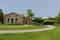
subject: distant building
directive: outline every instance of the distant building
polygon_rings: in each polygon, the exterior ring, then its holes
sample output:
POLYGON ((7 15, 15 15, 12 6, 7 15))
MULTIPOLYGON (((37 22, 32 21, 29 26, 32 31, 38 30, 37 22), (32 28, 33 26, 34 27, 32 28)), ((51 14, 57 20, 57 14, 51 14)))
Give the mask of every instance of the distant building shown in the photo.
POLYGON ((26 24, 31 24, 32 23, 32 19, 29 18, 18 14, 14 12, 13 12, 11 13, 10 13, 4 16, 4 23, 6 24, 15 23, 26 24))
POLYGON ((55 20, 45 20, 43 24, 48 25, 52 25, 57 23, 57 21, 55 20))

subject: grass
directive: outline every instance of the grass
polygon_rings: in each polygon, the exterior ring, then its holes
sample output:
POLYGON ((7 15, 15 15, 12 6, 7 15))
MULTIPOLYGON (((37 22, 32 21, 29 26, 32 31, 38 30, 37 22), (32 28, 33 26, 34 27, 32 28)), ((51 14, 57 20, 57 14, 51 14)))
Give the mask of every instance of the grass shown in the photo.
POLYGON ((38 32, 25 33, 19 33, 7 34, 0 34, 0 40, 60 40, 60 25, 59 27, 57 24, 56 29, 48 31, 38 32))
POLYGON ((28 26, 20 25, 0 25, 0 30, 23 30, 34 29, 44 28, 48 26, 33 26, 35 25, 31 26, 33 25, 28 26))

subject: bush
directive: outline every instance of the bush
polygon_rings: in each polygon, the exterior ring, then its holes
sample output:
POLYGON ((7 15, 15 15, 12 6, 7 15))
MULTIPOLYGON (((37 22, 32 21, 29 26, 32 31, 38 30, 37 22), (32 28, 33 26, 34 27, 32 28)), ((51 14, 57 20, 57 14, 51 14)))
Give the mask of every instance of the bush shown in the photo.
POLYGON ((42 24, 47 25, 54 25, 54 23, 52 22, 45 22, 42 24))
POLYGON ((32 20, 34 25, 42 25, 44 21, 45 20, 40 17, 38 17, 32 20))
POLYGON ((38 23, 34 22, 31 24, 39 26, 44 24, 42 23, 38 23))
POLYGON ((33 25, 37 25, 37 23, 36 22, 32 22, 33 25))
POLYGON ((23 25, 19 23, 10 23, 12 24, 7 24, 10 25, 23 25))

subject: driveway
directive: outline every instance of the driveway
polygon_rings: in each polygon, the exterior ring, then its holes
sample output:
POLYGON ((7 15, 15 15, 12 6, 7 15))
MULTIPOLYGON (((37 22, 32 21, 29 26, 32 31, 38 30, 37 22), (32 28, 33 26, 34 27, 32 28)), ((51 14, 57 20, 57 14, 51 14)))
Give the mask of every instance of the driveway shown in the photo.
POLYGON ((55 26, 47 25, 47 28, 37 29, 25 30, 0 30, 0 34, 9 33, 21 33, 32 32, 39 32, 44 31, 51 30, 55 29, 55 26))

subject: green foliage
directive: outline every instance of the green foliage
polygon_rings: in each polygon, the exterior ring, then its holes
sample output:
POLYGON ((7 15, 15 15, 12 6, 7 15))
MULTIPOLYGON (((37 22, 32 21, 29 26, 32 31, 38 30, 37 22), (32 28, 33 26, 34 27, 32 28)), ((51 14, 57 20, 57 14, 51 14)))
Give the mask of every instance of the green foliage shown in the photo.
POLYGON ((54 23, 52 22, 47 21, 47 22, 42 23, 45 25, 54 25, 54 23))
POLYGON ((10 22, 8 25, 23 25, 19 23, 12 23, 10 24, 10 22))
POLYGON ((20 15, 23 16, 25 15, 21 13, 20 15))
POLYGON ((47 20, 56 20, 54 18, 50 17, 48 17, 47 20))
POLYGON ((37 23, 36 22, 32 22, 33 25, 37 25, 37 23))
POLYGON ((60 11, 59 9, 58 16, 60 16, 60 11))
POLYGON ((55 22, 55 18, 49 17, 47 19, 43 19, 47 22, 44 22, 44 25, 53 25, 55 22))
POLYGON ((55 19, 60 22, 60 16, 56 16, 55 19))
POLYGON ((4 21, 4 12, 3 14, 2 9, 0 9, 0 23, 3 23, 4 21))
POLYGON ((55 20, 59 22, 60 22, 60 10, 58 14, 55 18, 55 20))
POLYGON ((43 23, 44 21, 45 20, 40 17, 38 17, 32 20, 34 24, 35 23, 36 25, 36 23, 39 24, 43 23))
POLYGON ((33 14, 31 9, 27 9, 27 17, 32 18, 34 17, 34 12, 33 14))

